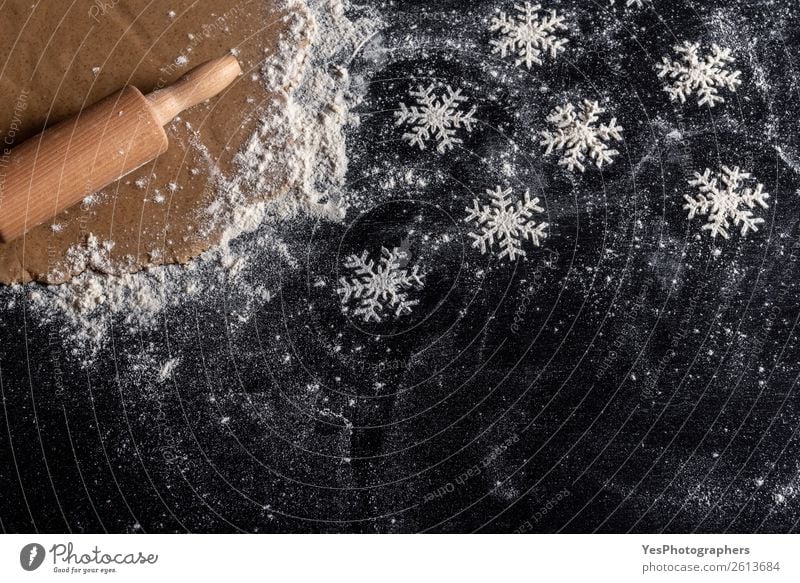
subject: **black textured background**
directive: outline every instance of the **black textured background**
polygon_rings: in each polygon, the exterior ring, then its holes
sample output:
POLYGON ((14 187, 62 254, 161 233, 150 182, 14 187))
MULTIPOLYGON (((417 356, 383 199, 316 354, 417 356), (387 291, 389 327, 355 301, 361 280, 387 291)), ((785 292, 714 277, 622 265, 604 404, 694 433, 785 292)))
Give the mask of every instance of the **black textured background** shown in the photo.
POLYGON ((212 296, 168 311, 154 330, 132 333, 119 321, 95 362, 87 366, 36 319, 22 291, 3 291, 0 298, 21 300, 3 310, 0 328, 0 529, 6 532, 513 532, 787 532, 799 529, 798 396, 798 167, 797 123, 800 107, 795 60, 800 58, 800 11, 792 0, 659 1, 640 11, 589 0, 546 2, 568 14, 571 24, 567 53, 529 71, 489 53, 487 18, 513 1, 405 1, 374 4, 389 25, 352 63, 351 73, 366 90, 359 126, 350 130, 349 214, 343 224, 297 220, 278 229, 298 265, 288 268, 261 250, 265 276, 280 279, 280 294, 244 325, 233 325, 238 311, 236 290, 218 288, 212 296), (343 314, 334 290, 346 255, 403 245, 426 271, 428 283, 412 316, 368 326, 343 314), (772 195, 759 233, 713 241, 681 208, 692 173, 724 164, 750 170, 772 195), (517 263, 501 262, 470 247, 464 208, 497 184, 530 191, 545 205, 550 238, 517 263), (536 136, 553 106, 585 98, 598 99, 626 130, 615 165, 574 176, 543 155, 536 136), (652 66, 683 39, 733 48, 744 84, 718 108, 671 105, 652 66), (420 152, 401 141, 392 114, 413 88, 435 82, 461 88, 477 108, 477 128, 451 153, 420 152), (153 363, 174 357, 181 358, 174 378, 159 384, 153 363))

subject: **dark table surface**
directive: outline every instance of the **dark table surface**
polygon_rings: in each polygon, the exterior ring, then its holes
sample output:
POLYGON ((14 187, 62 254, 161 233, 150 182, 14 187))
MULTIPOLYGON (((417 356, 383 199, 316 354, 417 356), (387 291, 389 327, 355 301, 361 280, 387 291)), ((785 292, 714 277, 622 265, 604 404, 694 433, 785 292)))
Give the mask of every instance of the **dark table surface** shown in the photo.
POLYGON ((401 1, 389 7, 375 1, 388 26, 350 65, 367 94, 356 109, 362 122, 349 130, 348 217, 341 223, 300 219, 277 229, 299 264, 288 268, 263 249, 264 280, 279 283, 277 296, 244 324, 236 324, 239 296, 230 288, 167 310, 155 328, 130 333, 118 317, 97 357, 88 366, 60 338, 60 324, 40 325, 20 290, 0 292, 3 308, 0 330, 0 530, 7 532, 662 532, 796 532, 800 515, 798 306, 799 112, 800 11, 792 0, 656 0, 640 11, 593 0, 546 2, 569 16, 567 52, 529 70, 490 53, 488 18, 514 1, 401 1), (381 247, 402 247, 427 275, 412 314, 375 324, 344 314, 334 288, 348 254, 379 254, 381 247), (734 165, 752 173, 772 196, 759 232, 713 239, 682 208, 693 172, 734 165), (471 248, 464 209, 497 185, 538 196, 545 209, 550 236, 525 258, 510 263, 471 248), (538 135, 555 105, 597 99, 625 129, 615 164, 574 175, 543 154, 538 135), (731 47, 743 84, 716 108, 671 104, 653 67, 682 40, 731 47), (432 83, 463 89, 479 123, 450 152, 421 151, 402 141, 393 114, 411 89, 432 83), (174 376, 161 383, 156 365, 178 357, 174 376))

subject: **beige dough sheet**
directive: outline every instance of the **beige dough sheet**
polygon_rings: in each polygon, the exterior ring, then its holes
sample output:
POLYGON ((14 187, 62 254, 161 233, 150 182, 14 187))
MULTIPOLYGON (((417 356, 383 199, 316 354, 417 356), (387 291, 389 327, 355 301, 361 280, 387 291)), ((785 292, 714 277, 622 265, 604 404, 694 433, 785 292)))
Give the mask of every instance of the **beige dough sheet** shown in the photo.
MULTIPOLYGON (((309 22, 278 8, 270 0, 199 0, 188 4, 162 0, 78 0, 74 2, 7 0, 0 10, 0 96, 5 107, 0 108, 0 153, 130 83, 147 92, 172 82, 194 66, 234 50, 246 73, 226 93, 186 112, 166 128, 171 143, 168 153, 98 193, 87 203, 68 210, 13 242, 0 246, 0 283, 28 282, 63 283, 82 270, 68 261, 68 251, 85 245, 91 233, 100 241, 111 241, 109 272, 133 272, 154 265, 185 262, 220 242, 221 226, 209 227, 208 206, 219 193, 219 178, 235 174, 234 157, 257 127, 260 108, 285 99, 288 86, 269 92, 260 74, 263 62, 278 50, 278 43, 295 42, 300 52, 307 38, 295 29, 309 22)), ((252 197, 267 198, 282 194, 292 185, 289 174, 269 180, 269 191, 252 193, 252 197)))

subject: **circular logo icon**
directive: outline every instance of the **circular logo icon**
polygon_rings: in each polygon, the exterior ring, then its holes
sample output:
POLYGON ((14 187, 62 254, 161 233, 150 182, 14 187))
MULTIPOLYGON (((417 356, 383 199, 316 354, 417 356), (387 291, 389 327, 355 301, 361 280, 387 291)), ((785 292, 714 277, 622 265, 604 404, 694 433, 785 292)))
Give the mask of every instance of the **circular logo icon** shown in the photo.
POLYGON ((44 547, 37 543, 30 543, 23 547, 20 553, 20 563, 23 569, 27 571, 33 571, 41 566, 45 558, 46 553, 44 547))

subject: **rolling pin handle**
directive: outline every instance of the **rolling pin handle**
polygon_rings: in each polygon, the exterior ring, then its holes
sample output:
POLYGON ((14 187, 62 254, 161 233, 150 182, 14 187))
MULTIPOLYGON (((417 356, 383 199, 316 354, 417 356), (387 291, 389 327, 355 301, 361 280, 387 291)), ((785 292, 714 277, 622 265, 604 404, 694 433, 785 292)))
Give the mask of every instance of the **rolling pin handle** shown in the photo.
POLYGON ((174 84, 145 96, 135 87, 129 86, 82 111, 79 115, 59 123, 13 149, 0 172, 0 244, 5 244, 22 236, 30 229, 54 217, 61 211, 156 158, 167 150, 169 143, 163 126, 184 110, 210 99, 225 89, 242 74, 241 66, 232 54, 192 69, 174 84))
POLYGON ((154 115, 158 119, 162 126, 167 124, 183 111, 214 97, 226 88, 242 74, 242 69, 237 59, 232 54, 221 58, 207 62, 193 69, 170 86, 147 95, 154 115))

